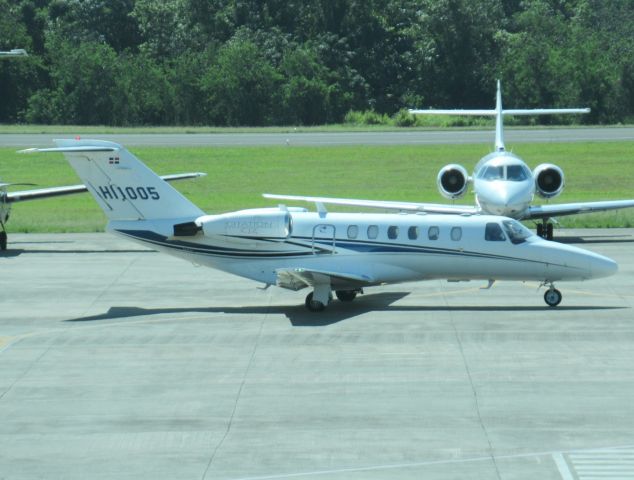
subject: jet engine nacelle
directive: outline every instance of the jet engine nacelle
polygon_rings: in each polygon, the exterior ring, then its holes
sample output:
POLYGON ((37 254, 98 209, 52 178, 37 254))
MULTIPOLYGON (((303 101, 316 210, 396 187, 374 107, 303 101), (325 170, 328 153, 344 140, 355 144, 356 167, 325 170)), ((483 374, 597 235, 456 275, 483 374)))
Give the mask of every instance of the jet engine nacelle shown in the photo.
POLYGON ((440 192, 445 198, 452 199, 462 198, 467 191, 470 179, 467 170, 459 164, 448 164, 439 171, 437 178, 437 185, 440 192))
POLYGON ((193 222, 174 225, 174 236, 195 236, 201 232, 206 236, 229 236, 246 238, 257 237, 280 239, 286 239, 292 232, 292 217, 288 211, 276 209, 251 209, 220 215, 206 215, 198 218, 193 222))
POLYGON ((547 199, 553 198, 561 194, 564 188, 564 173, 558 166, 551 164, 540 164, 534 169, 533 174, 537 194, 541 197, 547 199))

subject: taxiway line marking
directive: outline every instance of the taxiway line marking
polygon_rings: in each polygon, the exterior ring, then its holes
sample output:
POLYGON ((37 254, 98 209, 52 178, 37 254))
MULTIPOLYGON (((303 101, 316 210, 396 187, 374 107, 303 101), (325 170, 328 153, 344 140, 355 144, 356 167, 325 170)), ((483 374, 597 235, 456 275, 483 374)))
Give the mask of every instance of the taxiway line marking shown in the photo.
MULTIPOLYGON (((395 464, 376 465, 363 467, 351 467, 336 469, 308 471, 282 474, 274 474, 261 476, 241 477, 233 480, 275 480, 293 478, 347 473, 388 470, 403 468, 410 468, 440 465, 462 464, 487 461, 491 461, 491 456, 480 456, 460 459, 454 459, 436 460, 395 464)), ((568 473, 568 477, 562 476, 562 480, 575 480, 575 478, 570 470, 566 461, 564 455, 582 454, 588 452, 598 453, 607 452, 620 449, 629 449, 634 448, 633 445, 624 446, 558 451, 549 451, 495 456, 495 460, 507 460, 550 456, 556 463, 563 462, 564 471, 568 473)))
POLYGON ((552 457, 556 465, 563 480, 575 480, 564 457, 562 453, 558 452, 553 454, 552 457))

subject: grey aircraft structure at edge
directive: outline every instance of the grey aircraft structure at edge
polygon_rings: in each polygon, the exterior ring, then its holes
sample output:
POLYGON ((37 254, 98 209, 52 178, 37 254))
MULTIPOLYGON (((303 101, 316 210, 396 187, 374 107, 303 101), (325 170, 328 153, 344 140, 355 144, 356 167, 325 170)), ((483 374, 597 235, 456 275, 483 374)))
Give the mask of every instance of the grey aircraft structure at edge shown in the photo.
POLYGON ((340 301, 351 301, 367 287, 420 280, 445 279, 450 281, 485 280, 490 287, 496 280, 537 281, 548 287, 543 298, 549 306, 557 306, 563 297, 553 284, 560 281, 574 281, 605 277, 616 273, 617 265, 611 259, 577 247, 547 241, 535 235, 516 220, 502 216, 380 213, 329 213, 320 202, 315 213, 304 208, 283 206, 244 210, 217 215, 207 215, 152 171, 122 146, 112 142, 95 140, 56 140, 56 148, 30 149, 25 152, 62 152, 109 219, 107 230, 174 256, 260 282, 292 290, 310 289, 304 303, 310 311, 321 311, 331 302, 333 290, 340 301))
POLYGON ((492 110, 409 110, 415 114, 496 116, 495 150, 478 160, 471 177, 463 166, 456 164, 445 165, 438 173, 437 184, 439 191, 445 198, 453 200, 464 197, 471 183, 475 197, 475 205, 456 205, 318 197, 265 194, 266 198, 315 202, 403 211, 456 214, 484 214, 505 216, 520 220, 537 220, 537 234, 552 241, 553 235, 553 217, 633 207, 634 199, 623 200, 540 205, 532 205, 535 195, 549 200, 561 194, 564 188, 564 173, 557 165, 546 163, 540 164, 532 172, 520 157, 506 150, 504 142, 503 119, 505 115, 579 114, 589 112, 588 108, 558 109, 503 109, 500 81, 497 84, 496 107, 492 110))

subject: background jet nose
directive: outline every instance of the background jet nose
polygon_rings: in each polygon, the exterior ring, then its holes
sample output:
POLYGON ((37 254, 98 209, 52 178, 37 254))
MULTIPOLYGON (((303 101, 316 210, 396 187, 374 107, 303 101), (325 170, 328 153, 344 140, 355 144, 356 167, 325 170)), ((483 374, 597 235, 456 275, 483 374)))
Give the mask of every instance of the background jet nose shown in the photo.
POLYGON ((600 278, 610 276, 616 273, 618 269, 617 263, 609 258, 597 255, 590 260, 590 271, 592 278, 600 278))

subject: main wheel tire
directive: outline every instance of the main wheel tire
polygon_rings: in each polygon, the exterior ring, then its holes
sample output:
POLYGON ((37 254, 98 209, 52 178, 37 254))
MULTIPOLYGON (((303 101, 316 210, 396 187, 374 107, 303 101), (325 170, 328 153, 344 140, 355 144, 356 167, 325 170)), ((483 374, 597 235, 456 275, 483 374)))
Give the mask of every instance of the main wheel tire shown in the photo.
POLYGON ((355 299, 357 295, 357 291, 355 290, 338 290, 335 292, 338 299, 343 302, 351 302, 355 299))
POLYGON ((553 239, 553 225, 552 223, 548 223, 546 227, 546 239, 552 241, 553 239))
POLYGON ((4 251, 5 250, 7 249, 7 233, 3 231, 1 232, 0 233, 0 250, 4 251))
POLYGON ((553 288, 546 291, 544 295, 544 299, 546 303, 549 307, 556 307, 560 303, 562 299, 562 293, 558 290, 553 288))
POLYGON ((323 311, 326 307, 327 306, 317 300, 313 300, 313 292, 312 292, 307 295, 307 296, 305 300, 305 305, 308 310, 312 312, 319 312, 323 311))
POLYGON ((537 236, 544 238, 544 230, 542 222, 537 224, 536 232, 537 236))

